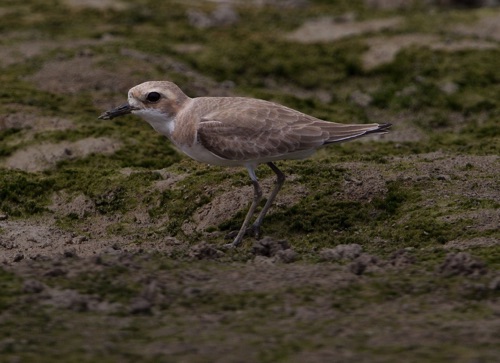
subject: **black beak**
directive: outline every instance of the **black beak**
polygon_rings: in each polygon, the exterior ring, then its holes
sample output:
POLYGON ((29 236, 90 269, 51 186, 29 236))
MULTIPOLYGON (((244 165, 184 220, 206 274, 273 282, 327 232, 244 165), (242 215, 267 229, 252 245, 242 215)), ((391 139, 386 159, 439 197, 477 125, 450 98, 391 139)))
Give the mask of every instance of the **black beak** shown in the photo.
POLYGON ((101 114, 98 118, 100 119, 109 120, 114 118, 117 117, 131 113, 133 110, 137 110, 138 108, 132 106, 127 103, 127 104, 118 107, 107 111, 101 114))

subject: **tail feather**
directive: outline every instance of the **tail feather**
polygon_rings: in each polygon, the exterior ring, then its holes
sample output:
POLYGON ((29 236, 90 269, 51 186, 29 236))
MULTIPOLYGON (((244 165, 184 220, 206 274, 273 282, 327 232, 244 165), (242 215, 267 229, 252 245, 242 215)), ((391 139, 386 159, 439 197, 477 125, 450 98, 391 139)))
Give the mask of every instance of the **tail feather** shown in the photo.
POLYGON ((329 130, 330 136, 325 142, 325 144, 336 143, 350 140, 372 134, 382 134, 387 133, 392 124, 388 123, 380 124, 340 124, 336 123, 327 129, 329 130))

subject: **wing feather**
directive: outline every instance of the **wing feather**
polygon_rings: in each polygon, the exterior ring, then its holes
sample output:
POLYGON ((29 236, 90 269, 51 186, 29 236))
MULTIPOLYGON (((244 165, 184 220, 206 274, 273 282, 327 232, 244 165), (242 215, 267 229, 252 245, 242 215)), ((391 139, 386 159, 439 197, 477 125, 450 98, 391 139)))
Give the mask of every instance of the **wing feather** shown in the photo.
POLYGON ((208 150, 220 157, 232 160, 254 160, 262 158, 278 158, 291 153, 315 149, 325 144, 338 142, 362 136, 379 130, 379 124, 346 125, 320 120, 292 109, 263 100, 240 98, 228 98, 219 100, 217 109, 202 116, 198 129, 198 141, 208 150))

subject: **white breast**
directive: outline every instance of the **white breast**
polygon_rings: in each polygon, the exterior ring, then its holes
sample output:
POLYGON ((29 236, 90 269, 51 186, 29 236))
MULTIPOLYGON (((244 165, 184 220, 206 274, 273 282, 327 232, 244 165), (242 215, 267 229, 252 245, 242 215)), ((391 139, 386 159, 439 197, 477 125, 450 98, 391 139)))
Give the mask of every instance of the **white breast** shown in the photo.
POLYGON ((134 111, 132 112, 137 115, 143 119, 147 122, 158 132, 163 135, 168 137, 170 139, 173 132, 175 128, 175 119, 167 117, 164 113, 162 113, 157 110, 153 109, 144 109, 140 110, 134 111))

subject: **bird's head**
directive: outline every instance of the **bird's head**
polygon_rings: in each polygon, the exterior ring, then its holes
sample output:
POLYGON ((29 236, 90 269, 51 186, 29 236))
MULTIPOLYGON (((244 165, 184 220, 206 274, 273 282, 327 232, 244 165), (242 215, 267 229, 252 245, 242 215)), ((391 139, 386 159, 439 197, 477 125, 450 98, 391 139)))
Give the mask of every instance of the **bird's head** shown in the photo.
POLYGON ((165 81, 150 81, 138 85, 130 89, 128 93, 128 103, 105 112, 98 117, 101 119, 110 119, 131 113, 134 113, 147 119, 149 115, 162 115, 168 118, 174 117, 180 110, 189 98, 178 86, 171 82, 165 81))

